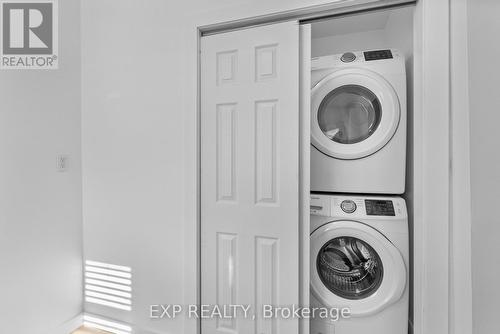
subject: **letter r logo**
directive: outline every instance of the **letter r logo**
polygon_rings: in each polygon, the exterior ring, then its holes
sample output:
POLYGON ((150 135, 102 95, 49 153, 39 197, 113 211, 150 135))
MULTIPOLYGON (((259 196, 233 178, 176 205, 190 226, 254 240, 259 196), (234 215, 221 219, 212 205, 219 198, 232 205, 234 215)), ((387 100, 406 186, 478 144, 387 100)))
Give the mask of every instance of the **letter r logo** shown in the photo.
POLYGON ((25 54, 36 55, 52 54, 53 50, 53 3, 49 2, 33 2, 29 3, 11 2, 3 2, 2 7, 3 49, 3 54, 8 55, 21 55, 25 54))

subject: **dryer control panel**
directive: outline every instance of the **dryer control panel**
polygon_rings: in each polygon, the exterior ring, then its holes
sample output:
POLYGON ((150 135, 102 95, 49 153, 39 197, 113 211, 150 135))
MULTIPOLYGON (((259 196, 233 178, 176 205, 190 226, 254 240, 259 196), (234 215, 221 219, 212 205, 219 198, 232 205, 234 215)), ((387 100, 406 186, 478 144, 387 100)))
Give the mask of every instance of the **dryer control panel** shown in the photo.
POLYGON ((366 61, 370 61, 387 59, 391 59, 393 58, 392 51, 390 50, 376 50, 372 51, 366 51, 363 53, 366 61))
POLYGON ((384 197, 380 196, 360 197, 354 196, 311 194, 310 199, 310 211, 311 215, 342 218, 358 218, 383 217, 388 219, 393 218, 402 218, 407 216, 406 205, 404 199, 397 197, 384 197))
POLYGON ((382 49, 378 50, 354 51, 345 53, 311 58, 311 69, 314 70, 342 67, 359 66, 363 64, 368 65, 374 63, 383 63, 398 61, 401 65, 400 66, 404 65, 404 55, 399 51, 395 49, 382 49))

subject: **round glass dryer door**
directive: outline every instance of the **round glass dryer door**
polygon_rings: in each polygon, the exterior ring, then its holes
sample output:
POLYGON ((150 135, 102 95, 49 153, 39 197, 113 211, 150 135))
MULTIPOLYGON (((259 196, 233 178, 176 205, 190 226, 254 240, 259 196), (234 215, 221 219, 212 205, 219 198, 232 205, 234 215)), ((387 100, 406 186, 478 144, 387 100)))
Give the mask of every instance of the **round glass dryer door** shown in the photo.
POLYGON ((319 150, 325 154, 340 159, 358 159, 372 154, 385 146, 395 133, 399 124, 400 114, 399 100, 392 86, 381 76, 373 72, 362 69, 344 69, 331 74, 317 84, 312 90, 311 127, 312 144, 319 150))
POLYGON ((356 85, 345 85, 337 88, 332 91, 324 98, 319 107, 318 112, 318 123, 324 135, 334 142, 345 144, 353 144, 361 142, 371 136, 375 131, 380 123, 381 115, 381 108, 379 100, 374 93, 364 87, 356 85))
POLYGON ((350 308, 352 316, 368 316, 379 312, 400 299, 406 287, 407 277, 406 266, 399 250, 383 235, 373 228, 362 223, 351 221, 335 221, 323 225, 311 234, 310 270, 311 274, 311 291, 320 303, 327 307, 337 307, 342 304, 350 308))

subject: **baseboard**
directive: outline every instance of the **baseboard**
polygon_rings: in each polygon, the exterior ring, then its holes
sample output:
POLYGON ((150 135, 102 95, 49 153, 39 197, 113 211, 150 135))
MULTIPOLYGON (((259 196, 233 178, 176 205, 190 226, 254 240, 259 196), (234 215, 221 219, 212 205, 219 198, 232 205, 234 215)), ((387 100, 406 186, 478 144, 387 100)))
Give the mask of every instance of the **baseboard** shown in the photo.
POLYGON ((47 334, 70 334, 83 325, 83 314, 80 314, 75 317, 69 320, 47 334))
MULTIPOLYGON (((141 328, 130 323, 126 323, 121 321, 98 315, 89 313, 85 313, 85 314, 81 316, 82 320, 84 315, 90 317, 109 322, 114 323, 114 324, 107 323, 109 324, 102 323, 103 326, 107 326, 110 330, 110 333, 114 333, 113 329, 118 325, 123 325, 131 327, 131 333, 138 334, 164 334, 164 332, 159 332, 143 328, 141 328)), ((130 330, 120 330, 120 333, 129 333, 130 330)), ((93 322, 100 323, 95 320, 89 320, 89 322, 93 322)), ((56 334, 60 334, 59 332, 56 334)))
POLYGON ((134 330, 134 333, 141 334, 164 334, 159 332, 147 330, 143 329, 138 329, 134 330))

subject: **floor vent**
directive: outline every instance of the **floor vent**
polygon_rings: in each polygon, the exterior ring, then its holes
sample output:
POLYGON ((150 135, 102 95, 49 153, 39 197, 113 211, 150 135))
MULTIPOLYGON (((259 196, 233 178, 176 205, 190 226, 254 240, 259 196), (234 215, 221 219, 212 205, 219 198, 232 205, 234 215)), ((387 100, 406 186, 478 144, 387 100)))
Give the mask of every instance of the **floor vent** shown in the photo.
POLYGON ((132 327, 118 322, 107 320, 93 316, 88 315, 84 315, 84 327, 96 329, 104 331, 115 334, 128 334, 132 333, 132 327))
POLYGON ((87 260, 85 264, 85 301, 87 302, 122 310, 128 311, 132 311, 132 272, 130 267, 116 265, 92 261, 87 260))

